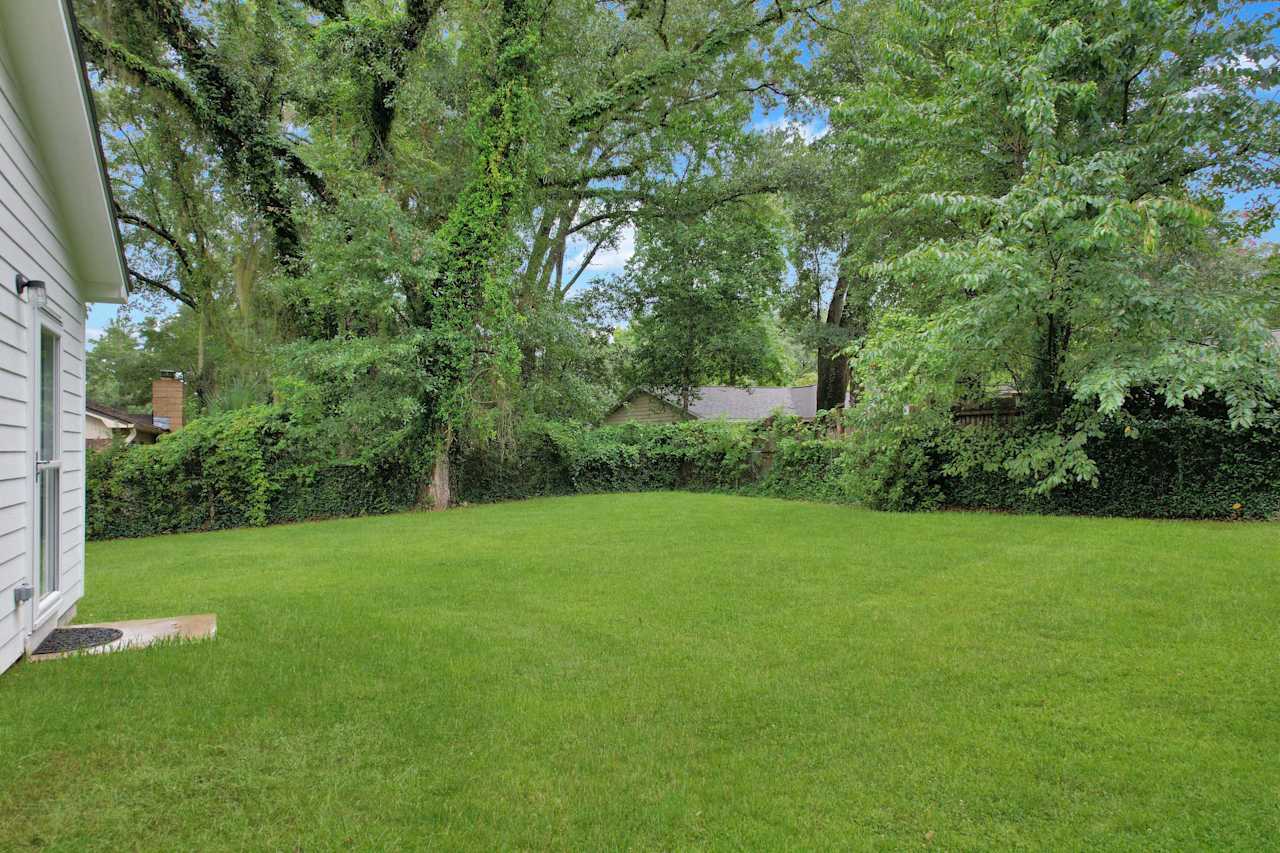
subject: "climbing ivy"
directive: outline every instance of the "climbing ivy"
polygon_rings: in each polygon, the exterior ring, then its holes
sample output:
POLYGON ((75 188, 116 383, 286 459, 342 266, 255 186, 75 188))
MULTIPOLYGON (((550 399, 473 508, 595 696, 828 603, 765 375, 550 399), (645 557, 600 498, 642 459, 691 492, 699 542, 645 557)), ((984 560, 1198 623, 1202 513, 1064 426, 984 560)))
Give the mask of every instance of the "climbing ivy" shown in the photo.
POLYGON ((489 94, 476 103, 472 116, 475 153, 472 175, 434 239, 436 250, 434 275, 428 279, 426 289, 409 292, 410 312, 417 325, 427 330, 422 355, 423 366, 432 376, 436 391, 430 421, 437 453, 447 454, 454 434, 466 425, 475 399, 472 389, 478 375, 491 368, 499 381, 514 369, 518 356, 510 330, 515 310, 512 301, 512 224, 520 209, 537 138, 537 112, 532 87, 538 64, 538 29, 530 0, 503 0, 489 94))

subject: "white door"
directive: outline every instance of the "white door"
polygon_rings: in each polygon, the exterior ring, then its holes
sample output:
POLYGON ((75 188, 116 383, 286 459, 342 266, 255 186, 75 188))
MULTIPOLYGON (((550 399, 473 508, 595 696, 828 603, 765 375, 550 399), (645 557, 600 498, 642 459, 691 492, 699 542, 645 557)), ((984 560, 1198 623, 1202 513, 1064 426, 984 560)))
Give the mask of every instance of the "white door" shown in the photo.
POLYGON ((60 414, 61 338, 58 330, 45 322, 38 310, 32 351, 36 357, 34 406, 35 478, 32 512, 33 529, 32 570, 31 630, 38 630, 55 611, 61 587, 61 550, 59 540, 61 509, 61 418, 60 414))

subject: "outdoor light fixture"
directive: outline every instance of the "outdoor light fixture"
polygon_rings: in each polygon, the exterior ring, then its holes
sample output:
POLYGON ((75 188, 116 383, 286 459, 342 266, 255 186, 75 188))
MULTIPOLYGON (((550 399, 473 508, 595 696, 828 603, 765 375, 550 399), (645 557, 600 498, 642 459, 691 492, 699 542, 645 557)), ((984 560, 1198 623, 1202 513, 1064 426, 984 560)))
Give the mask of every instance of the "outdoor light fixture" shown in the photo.
POLYGON ((42 308, 46 305, 47 299, 47 293, 45 281, 39 280, 31 280, 19 272, 16 276, 16 287, 18 295, 21 296, 24 290, 31 289, 33 292, 32 296, 36 306, 42 308))

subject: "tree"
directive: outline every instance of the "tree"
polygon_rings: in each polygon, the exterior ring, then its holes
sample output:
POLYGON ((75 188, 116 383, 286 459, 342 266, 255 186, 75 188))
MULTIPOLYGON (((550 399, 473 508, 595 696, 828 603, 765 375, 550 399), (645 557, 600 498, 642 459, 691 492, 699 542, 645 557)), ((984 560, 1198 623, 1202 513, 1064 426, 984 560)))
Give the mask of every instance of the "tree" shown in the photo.
MULTIPOLYGON (((763 55, 797 17, 823 4, 714 0, 689 8, 566 0, 534 6, 509 0, 268 2, 245 4, 168 0, 81 0, 83 37, 103 98, 142 98, 151 108, 130 127, 151 140, 122 158, 118 170, 156 166, 165 133, 181 141, 181 152, 235 227, 268 235, 272 264, 241 264, 242 251, 212 251, 224 271, 246 269, 271 283, 246 289, 272 303, 281 337, 281 396, 327 418, 348 412, 339 396, 304 387, 317 382, 372 391, 386 381, 381 410, 397 422, 380 424, 380 435, 399 435, 445 465, 459 429, 486 429, 519 392, 511 370, 545 348, 515 349, 522 320, 563 304, 579 273, 566 270, 567 245, 577 237, 605 246, 645 209, 650 215, 685 216, 771 188, 766 169, 743 169, 729 179, 712 165, 753 144, 739 131, 755 93, 765 90, 763 55), (695 160, 708 166, 702 181, 675 183, 673 173, 695 160)), ((154 270, 136 269, 135 280, 185 302, 204 281, 186 274, 182 255, 208 227, 204 216, 181 222, 170 214, 135 240, 138 257, 154 251, 154 270)), ((442 468, 432 478, 439 488, 448 484, 442 468)))
POLYGON ((1239 3, 1186 4, 1169 0, 1050 2, 896 4, 885 24, 869 74, 836 109, 847 143, 891 168, 859 216, 889 231, 905 222, 935 221, 912 247, 867 268, 893 285, 859 363, 866 411, 899 420, 904 407, 939 418, 975 388, 990 393, 1006 383, 1020 393, 1031 429, 1005 465, 1011 476, 1036 476, 1040 489, 1097 476, 1086 445, 1104 421, 1118 417, 1132 388, 1153 388, 1172 407, 1212 390, 1228 401, 1232 422, 1243 427, 1280 392, 1257 291, 1245 283, 1204 276, 1200 261, 1273 222, 1280 147, 1280 105, 1258 95, 1280 82, 1273 15, 1248 21, 1239 3), (1227 212, 1226 197, 1239 192, 1259 194, 1247 219, 1227 212))
POLYGON ((86 393, 91 400, 110 406, 134 410, 150 404, 150 381, 153 377, 134 324, 126 319, 116 318, 107 327, 86 353, 86 393))
POLYGON ((770 323, 772 307, 785 270, 782 219, 767 200, 719 207, 689 220, 654 219, 638 231, 636 252, 624 273, 604 286, 631 321, 635 339, 630 375, 634 384, 672 394, 687 412, 697 386, 722 381, 733 386, 778 380, 783 360, 770 323))
POLYGON ((849 142, 849 130, 837 108, 849 93, 862 85, 875 58, 876 35, 882 25, 884 1, 844 4, 825 20, 815 20, 808 34, 811 63, 786 65, 790 122, 782 130, 789 140, 786 197, 796 233, 790 252, 795 275, 788 290, 784 313, 793 335, 810 351, 816 376, 818 410, 843 408, 851 393, 850 353, 865 336, 877 294, 885 289, 887 283, 868 274, 867 266, 884 259, 913 236, 900 225, 890 230, 861 216, 866 195, 880 186, 886 175, 882 159, 849 142), (820 135, 813 134, 814 121, 825 123, 820 135))

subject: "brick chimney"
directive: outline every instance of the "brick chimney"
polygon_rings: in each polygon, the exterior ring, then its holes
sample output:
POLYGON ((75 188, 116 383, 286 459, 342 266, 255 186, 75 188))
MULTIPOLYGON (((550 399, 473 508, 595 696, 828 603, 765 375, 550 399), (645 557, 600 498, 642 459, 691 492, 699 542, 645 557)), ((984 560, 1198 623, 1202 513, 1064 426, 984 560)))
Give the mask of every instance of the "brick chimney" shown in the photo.
POLYGON ((181 428, 184 422, 183 417, 185 397, 185 384, 174 371, 162 371, 160 377, 153 380, 152 387, 152 415, 155 426, 175 431, 181 428))

